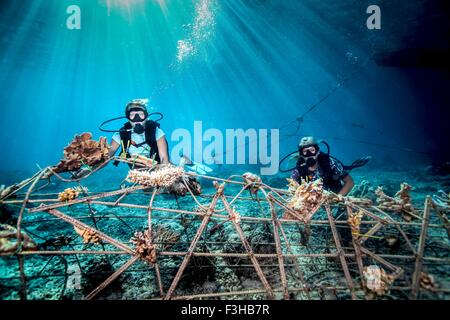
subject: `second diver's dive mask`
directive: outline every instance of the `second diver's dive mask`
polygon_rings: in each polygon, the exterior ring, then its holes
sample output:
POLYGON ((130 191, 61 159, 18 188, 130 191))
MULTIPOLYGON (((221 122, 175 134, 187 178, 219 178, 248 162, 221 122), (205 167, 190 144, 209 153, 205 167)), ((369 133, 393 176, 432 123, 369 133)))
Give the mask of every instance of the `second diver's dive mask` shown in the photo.
POLYGON ((305 164, 308 168, 313 166, 317 163, 317 159, 320 152, 319 151, 319 147, 315 145, 311 145, 313 146, 308 146, 300 148, 299 151, 299 160, 300 166, 305 166, 305 164))

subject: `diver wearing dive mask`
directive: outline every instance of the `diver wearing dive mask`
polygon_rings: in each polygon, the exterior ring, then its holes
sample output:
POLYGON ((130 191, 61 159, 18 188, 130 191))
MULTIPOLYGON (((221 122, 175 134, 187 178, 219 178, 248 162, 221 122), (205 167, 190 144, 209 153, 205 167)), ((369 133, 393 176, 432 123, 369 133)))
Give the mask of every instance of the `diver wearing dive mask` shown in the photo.
POLYGON ((315 166, 317 164, 317 160, 320 150, 319 152, 319 148, 316 144, 311 146, 302 148, 299 151, 299 155, 302 160, 300 165, 302 166, 306 165, 308 168, 311 167, 315 166))
POLYGON ((136 110, 130 112, 129 120, 132 125, 134 133, 140 134, 144 133, 145 129, 144 125, 145 125, 146 118, 144 112, 142 111, 136 111, 136 110))
POLYGON ((298 146, 299 158, 297 165, 301 167, 305 167, 310 168, 314 170, 316 165, 318 162, 318 157, 320 153, 319 142, 312 136, 302 138, 298 146))
POLYGON ((140 101, 135 101, 137 102, 132 102, 127 105, 125 113, 127 118, 131 124, 134 132, 138 134, 140 134, 144 133, 145 129, 145 123, 147 119, 148 115, 147 109, 144 103, 137 103, 140 101))
POLYGON ((169 163, 168 150, 168 146, 165 134, 160 128, 160 124, 155 121, 148 119, 149 115, 147 108, 148 99, 135 99, 127 104, 125 110, 125 115, 128 121, 120 130, 113 135, 111 145, 110 156, 114 155, 117 150, 121 148, 120 156, 129 158, 136 155, 140 155, 149 158, 153 158, 159 163, 169 163))
POLYGON ((299 157, 295 168, 292 172, 291 178, 300 183, 306 181, 308 182, 320 179, 323 181, 324 188, 344 196, 350 192, 354 184, 353 180, 349 174, 344 168, 342 164, 331 157, 326 153, 320 151, 319 144, 322 142, 317 140, 313 137, 310 136, 301 138, 298 148, 298 153, 299 157))

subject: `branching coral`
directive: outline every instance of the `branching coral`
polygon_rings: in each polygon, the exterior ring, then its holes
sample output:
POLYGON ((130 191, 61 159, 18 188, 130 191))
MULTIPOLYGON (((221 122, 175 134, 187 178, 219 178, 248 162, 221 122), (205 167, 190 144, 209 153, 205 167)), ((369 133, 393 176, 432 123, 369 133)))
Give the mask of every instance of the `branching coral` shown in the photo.
POLYGON ((378 207, 383 210, 394 212, 402 213, 402 216, 405 221, 411 221, 416 212, 416 210, 411 203, 411 199, 410 192, 412 189, 412 187, 406 183, 402 183, 400 190, 396 193, 394 197, 387 196, 383 191, 382 187, 378 187, 376 191, 378 207))
MULTIPOLYGON (((308 183, 304 181, 300 184, 292 179, 287 179, 289 183, 289 191, 291 195, 290 199, 287 203, 287 206, 296 212, 302 218, 305 223, 309 221, 325 199, 325 197, 322 180, 319 179, 308 183)), ((284 218, 289 219, 295 218, 286 210, 284 218)))
POLYGON ((241 217, 239 213, 239 212, 236 211, 234 207, 231 210, 230 214, 230 218, 229 219, 234 222, 238 224, 241 222, 241 217))
POLYGON ((433 202, 438 206, 444 209, 449 210, 450 208, 450 193, 446 193, 442 190, 439 190, 437 194, 432 197, 433 198, 433 202))
POLYGON ((71 143, 64 149, 64 157, 53 169, 56 173, 74 171, 80 169, 82 165, 95 165, 108 159, 109 155, 109 148, 105 137, 101 137, 98 141, 92 140, 92 133, 83 133, 83 134, 75 136, 71 143))
POLYGON ((89 189, 86 187, 82 186, 78 186, 74 188, 72 188, 80 194, 82 193, 86 194, 89 193, 89 189))
POLYGON ((368 194, 371 188, 371 186, 370 182, 366 180, 362 180, 361 182, 355 185, 350 193, 351 196, 359 198, 366 197, 368 194))
POLYGON ((136 251, 140 258, 154 264, 157 259, 157 250, 167 250, 177 242, 180 238, 180 234, 161 224, 152 230, 153 237, 150 236, 150 232, 148 229, 142 232, 136 232, 130 241, 135 247, 136 251))
POLYGON ((148 170, 144 171, 138 170, 130 170, 126 179, 127 181, 150 187, 169 187, 173 185, 178 180, 183 176, 184 172, 183 168, 175 166, 169 165, 163 165, 165 166, 160 166, 154 170, 148 170))
POLYGON ((245 183, 249 186, 247 186, 252 194, 256 194, 258 190, 258 188, 262 182, 262 179, 258 176, 255 174, 248 172, 247 172, 242 175, 242 178, 243 176, 245 183))
POLYGON ((59 193, 58 196, 58 200, 62 202, 73 200, 78 197, 79 193, 79 191, 73 188, 66 188, 64 191, 59 193))
POLYGON ((359 237, 360 233, 360 227, 361 221, 364 215, 363 211, 357 211, 359 212, 354 212, 351 214, 349 214, 348 221, 349 225, 351 226, 351 230, 352 234, 356 240, 359 237))
POLYGON ((96 233, 91 230, 86 229, 82 228, 77 228, 79 227, 74 226, 74 230, 83 238, 83 242, 87 244, 88 243, 100 244, 100 239, 96 233))
POLYGON ((156 246, 152 241, 151 236, 149 230, 145 230, 144 232, 136 232, 131 239, 131 243, 135 245, 135 249, 140 258, 149 262, 152 264, 156 263, 156 246))
POLYGON ((195 177, 189 176, 183 176, 183 177, 177 180, 173 185, 168 188, 168 191, 172 194, 178 195, 180 196, 184 196, 188 193, 190 188, 190 191, 195 195, 199 195, 202 193, 202 189, 200 184, 196 179, 195 177))
MULTIPOLYGON (((18 248, 17 237, 17 229, 12 226, 5 224, 0 224, 0 253, 12 253, 18 248)), ((22 250, 36 250, 37 246, 35 242, 25 233, 21 232, 21 240, 22 250)))
POLYGON ((367 207, 373 205, 373 201, 371 199, 365 198, 361 198, 349 196, 344 197, 344 196, 336 194, 337 193, 326 192, 325 194, 327 198, 327 202, 331 204, 336 204, 341 203, 345 204, 346 203, 350 203, 358 205, 367 207))
POLYGON ((430 291, 434 291, 436 289, 436 285, 433 276, 428 274, 424 272, 421 272, 420 282, 420 286, 425 289, 430 291))
POLYGON ((387 294, 389 291, 391 286, 395 279, 393 275, 388 275, 385 270, 375 265, 370 265, 372 266, 364 267, 363 272, 365 286, 367 293, 368 298, 373 298, 377 296, 381 296, 387 294))
POLYGON ((3 184, 0 188, 0 199, 6 198, 6 197, 15 192, 22 187, 27 184, 33 179, 29 178, 28 178, 19 183, 14 184, 8 187, 7 187, 4 185, 3 184))

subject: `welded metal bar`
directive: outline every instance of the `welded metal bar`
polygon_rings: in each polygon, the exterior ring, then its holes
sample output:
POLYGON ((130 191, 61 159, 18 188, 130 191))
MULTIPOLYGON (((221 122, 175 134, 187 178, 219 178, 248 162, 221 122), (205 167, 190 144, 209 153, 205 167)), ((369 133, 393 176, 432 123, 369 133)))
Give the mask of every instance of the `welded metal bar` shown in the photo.
POLYGON ((335 225, 333 216, 329 206, 327 204, 325 207, 326 211, 329 221, 335 244, 345 277, 352 299, 355 300, 356 296, 354 292, 353 283, 348 267, 345 256, 345 252, 343 250, 337 230, 335 225))
MULTIPOLYGON (((302 271, 298 263, 298 261, 296 257, 291 257, 291 261, 293 262, 294 268, 299 276, 300 280, 301 283, 304 288, 308 288, 308 286, 304 278, 303 272, 302 271)), ((293 251, 292 249, 289 241, 285 233, 284 229, 279 220, 277 222, 285 242, 289 253, 293 255, 293 251)), ((310 301, 311 298, 308 290, 305 290, 305 294, 310 301)))
POLYGON ((82 203, 88 202, 95 203, 91 200, 110 197, 118 195, 129 192, 132 192, 148 188, 144 186, 135 186, 129 188, 121 189, 114 191, 100 194, 88 196, 83 198, 76 199, 66 202, 47 205, 40 206, 35 208, 30 208, 29 211, 30 213, 46 211, 57 208, 69 206, 82 203))
POLYGON ((18 215, 17 224, 16 223, 17 237, 17 245, 20 251, 22 241, 21 230, 21 225, 25 209, 30 195, 38 182, 44 173, 46 173, 46 169, 44 169, 36 176, 30 186, 23 201, 23 204, 18 215))
MULTIPOLYGON (((245 235, 239 224, 233 219, 229 220, 232 222, 241 240, 249 258, 254 266, 259 278, 267 292, 267 296, 271 299, 275 297, 272 289, 269 284, 253 251, 245 236, 245 235)), ((226 198, 222 197, 222 201, 225 207, 229 214, 230 218, 232 218, 233 214, 232 210, 227 202, 226 198)))
MULTIPOLYGON (((352 242, 355 252, 355 258, 357 263, 358 269, 360 276, 361 282, 361 286, 364 287, 365 285, 363 272, 364 268, 360 249, 361 245, 359 241, 355 238, 355 234, 354 236, 352 232, 352 242)), ((348 217, 354 216, 353 215, 353 211, 351 207, 352 206, 346 206, 348 217)))
POLYGON ((21 301, 22 300, 27 300, 27 284, 25 271, 24 262, 24 257, 19 255, 18 257, 18 261, 20 278, 20 290, 19 292, 21 301))
MULTIPOLYGON (((159 188, 154 188, 151 197, 148 207, 147 211, 148 219, 148 230, 150 238, 150 243, 153 243, 153 239, 152 220, 152 208, 156 193, 157 193, 158 189, 159 188)), ((164 291, 160 272, 159 263, 157 260, 154 264, 156 274, 157 282, 161 297, 162 296, 164 295, 164 291)))
POLYGON ((135 251, 126 245, 96 229, 95 229, 84 223, 59 211, 55 209, 52 209, 47 212, 81 229, 89 230, 97 235, 101 239, 111 244, 120 249, 124 250, 130 254, 135 255, 135 251))
POLYGON ((86 300, 91 300, 96 296, 105 288, 110 284, 117 278, 126 270, 138 260, 139 260, 139 256, 134 256, 124 264, 116 271, 110 276, 102 283, 98 286, 90 293, 86 296, 86 300))
POLYGON ((81 254, 88 255, 103 255, 101 254, 108 255, 129 255, 130 253, 126 251, 106 251, 100 250, 102 251, 96 250, 70 250, 66 251, 54 250, 44 250, 42 251, 23 251, 19 253, 16 254, 19 255, 23 256, 44 255, 77 255, 81 254))
POLYGON ((269 201, 270 209, 271 207, 272 219, 272 224, 274 237, 276 245, 277 257, 279 265, 279 268, 282 285, 283 291, 283 295, 285 300, 289 300, 289 293, 287 287, 287 280, 285 270, 284 261, 279 232, 278 227, 278 218, 274 207, 271 201, 269 201))
MULTIPOLYGON (((446 229, 447 235, 450 241, 450 222, 445 212, 442 211, 437 205, 433 205, 434 210, 436 211, 443 224, 443 227, 446 229)), ((431 226, 430 224, 429 227, 431 226)))
POLYGON ((379 222, 368 231, 360 236, 360 239, 357 240, 361 246, 364 242, 365 242, 372 236, 382 228, 385 225, 380 222, 379 222))
POLYGON ((422 225, 417 252, 417 255, 415 263, 415 269, 413 275, 411 295, 411 299, 415 300, 418 298, 420 289, 420 281, 422 270, 423 259, 426 239, 428 231, 428 227, 430 212, 431 203, 431 199, 428 195, 425 200, 425 206, 423 214, 422 225))
POLYGON ((402 236, 406 242, 408 246, 414 255, 417 255, 417 252, 415 248, 412 244, 409 238, 405 233, 401 227, 402 226, 396 225, 395 226, 396 228, 402 236))
POLYGON ((199 240, 201 235, 206 227, 209 221, 211 215, 215 207, 220 196, 223 192, 224 185, 223 184, 217 188, 216 197, 213 198, 209 206, 207 211, 204 215, 202 222, 196 233, 186 254, 176 274, 174 279, 165 296, 164 295, 164 300, 171 299, 173 294, 184 271, 191 258, 199 240))
POLYGON ((363 247, 360 247, 361 252, 369 256, 375 260, 379 262, 384 265, 390 269, 395 272, 398 272, 400 268, 387 261, 380 256, 363 247))

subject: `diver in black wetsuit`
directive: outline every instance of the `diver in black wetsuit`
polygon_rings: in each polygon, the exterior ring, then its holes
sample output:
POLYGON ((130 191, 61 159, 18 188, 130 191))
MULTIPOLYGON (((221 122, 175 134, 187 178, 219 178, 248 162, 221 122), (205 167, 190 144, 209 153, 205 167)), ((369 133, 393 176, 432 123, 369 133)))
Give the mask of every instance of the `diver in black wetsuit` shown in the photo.
POLYGON ((353 179, 340 162, 331 157, 328 154, 320 152, 319 143, 314 137, 309 136, 302 138, 298 146, 299 156, 296 166, 292 173, 291 177, 298 182, 301 183, 302 179, 308 182, 313 180, 322 179, 324 188, 343 196, 347 195, 352 189, 354 185, 353 179))

